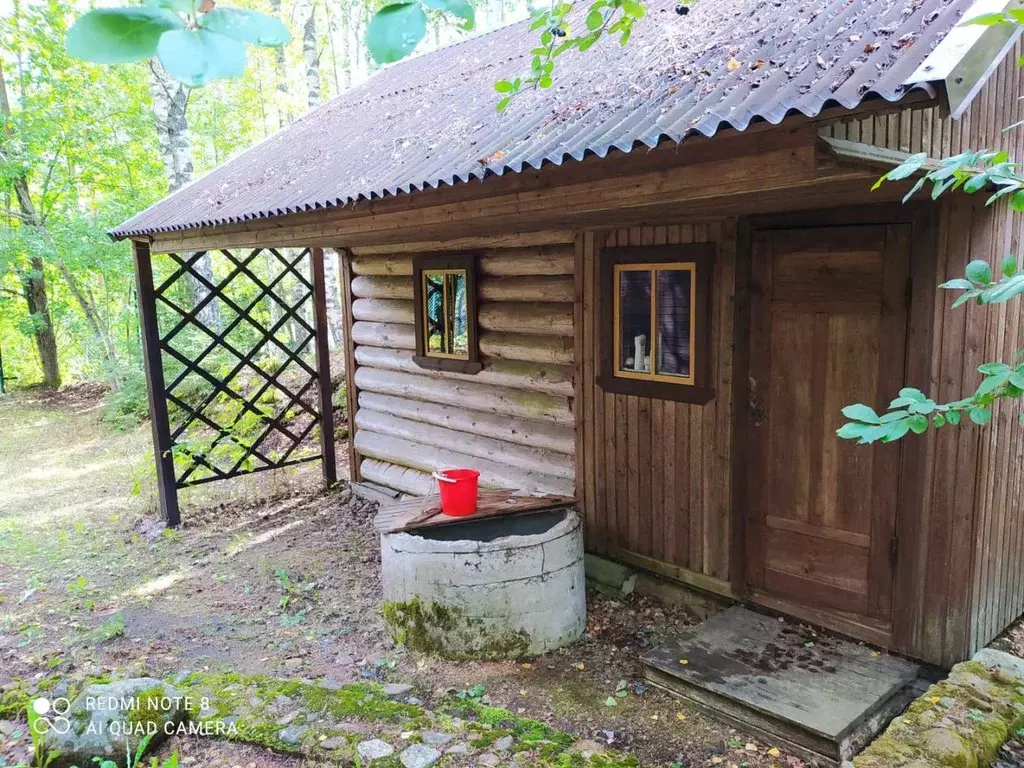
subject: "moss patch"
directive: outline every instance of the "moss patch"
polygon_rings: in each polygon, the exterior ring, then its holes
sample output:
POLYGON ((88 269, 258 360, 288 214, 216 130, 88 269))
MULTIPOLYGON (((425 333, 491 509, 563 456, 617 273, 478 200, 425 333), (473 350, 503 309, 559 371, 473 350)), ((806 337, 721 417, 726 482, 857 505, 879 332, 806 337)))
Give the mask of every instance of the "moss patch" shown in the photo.
POLYGON ((1024 724, 1024 685, 1014 677, 998 671, 991 671, 978 662, 965 662, 954 667, 947 679, 931 686, 925 694, 913 702, 904 714, 892 721, 889 728, 853 761, 857 768, 895 768, 912 765, 947 766, 951 768, 986 768, 993 763, 1002 744, 1024 724))
POLYGON ((494 660, 519 658, 527 653, 531 638, 523 629, 499 629, 488 625, 481 619, 467 616, 461 608, 433 602, 426 604, 417 599, 403 602, 388 601, 383 604, 383 617, 395 641, 417 651, 456 660, 477 659, 494 660))

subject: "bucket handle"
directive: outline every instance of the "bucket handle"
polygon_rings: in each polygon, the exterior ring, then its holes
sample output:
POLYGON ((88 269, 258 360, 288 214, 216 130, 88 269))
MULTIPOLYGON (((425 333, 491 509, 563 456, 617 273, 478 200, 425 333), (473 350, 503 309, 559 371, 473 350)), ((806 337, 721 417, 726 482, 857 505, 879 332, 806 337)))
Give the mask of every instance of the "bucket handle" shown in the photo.
POLYGON ((456 483, 456 480, 443 475, 440 471, 436 471, 432 473, 433 478, 441 482, 452 483, 456 483))

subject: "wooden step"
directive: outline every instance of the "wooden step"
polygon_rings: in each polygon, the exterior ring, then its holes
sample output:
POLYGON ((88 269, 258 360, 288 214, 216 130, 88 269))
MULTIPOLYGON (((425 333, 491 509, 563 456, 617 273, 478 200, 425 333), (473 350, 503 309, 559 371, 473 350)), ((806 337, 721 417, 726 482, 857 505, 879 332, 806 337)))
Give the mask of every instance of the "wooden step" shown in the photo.
POLYGON ((825 766, 851 758, 916 696, 919 665, 828 634, 806 632, 798 625, 735 606, 712 617, 644 657, 647 678, 656 685, 689 700, 706 711, 768 741, 825 766))

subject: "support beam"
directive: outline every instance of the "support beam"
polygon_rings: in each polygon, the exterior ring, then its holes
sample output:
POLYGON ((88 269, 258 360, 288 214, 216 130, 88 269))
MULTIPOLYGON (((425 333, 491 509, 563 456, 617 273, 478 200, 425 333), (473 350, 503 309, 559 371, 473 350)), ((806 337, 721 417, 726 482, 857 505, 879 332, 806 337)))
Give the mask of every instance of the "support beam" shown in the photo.
POLYGON ((324 479, 328 487, 337 483, 334 424, 333 419, 333 391, 330 371, 329 332, 326 308, 327 304, 327 289, 324 272, 324 253, 322 248, 314 247, 310 249, 310 265, 313 283, 314 308, 316 337, 315 341, 319 396, 321 456, 324 479))
POLYGON ((158 496, 161 512, 169 528, 180 525, 180 514, 176 484, 166 397, 150 248, 146 243, 134 241, 133 245, 140 323, 154 451, 158 496))

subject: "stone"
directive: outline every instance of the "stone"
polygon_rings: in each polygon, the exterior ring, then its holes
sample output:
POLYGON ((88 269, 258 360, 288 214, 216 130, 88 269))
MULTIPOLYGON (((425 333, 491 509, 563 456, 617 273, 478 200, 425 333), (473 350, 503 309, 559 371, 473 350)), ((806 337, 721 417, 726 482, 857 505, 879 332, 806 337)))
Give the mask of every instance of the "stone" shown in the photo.
POLYGON ((286 726, 290 724, 300 714, 300 710, 294 710, 277 720, 277 724, 282 726, 286 726))
POLYGON ((394 683, 384 684, 383 688, 385 695, 392 698, 400 697, 411 692, 413 688, 413 685, 394 683))
POLYGON ((579 752, 587 760, 594 755, 603 754, 606 750, 605 746, 592 740, 581 740, 572 747, 573 751, 579 752))
POLYGON ((975 696, 989 700, 998 695, 998 689, 995 684, 971 672, 962 669, 961 665, 957 665, 951 672, 948 678, 948 682, 953 685, 963 688, 971 689, 975 696))
POLYGON ((939 702, 941 706, 947 709, 953 708, 956 704, 955 698, 947 697, 942 697, 939 702))
POLYGON ((327 750, 332 750, 341 748, 347 745, 348 742, 346 738, 341 736, 334 736, 326 739, 320 743, 320 747, 327 750))
POLYGON ((355 659, 351 655, 345 654, 340 654, 335 660, 335 664, 339 666, 353 666, 355 663, 355 659))
MULTIPOLYGON (((150 743, 150 749, 155 749, 166 739, 168 726, 173 730, 187 715, 184 709, 184 694, 174 687, 154 678, 144 677, 88 686, 69 706, 65 715, 58 716, 52 711, 39 713, 55 724, 42 739, 47 752, 59 752, 59 756, 50 764, 50 768, 66 768, 73 765, 92 766, 96 757, 121 763, 128 749, 134 753, 142 735, 124 735, 142 728, 156 731, 150 743), (60 727, 66 718, 67 729, 60 727)), ((35 699, 40 706, 44 699, 35 699)))
POLYGON ((944 728, 933 728, 926 733, 923 740, 924 751, 933 759, 945 765, 956 766, 956 768, 977 768, 977 758, 966 741, 958 734, 952 730, 944 728))
POLYGON ((356 750, 361 760, 370 761, 385 758, 391 756, 394 752, 394 748, 386 742, 380 739, 374 739, 358 743, 356 750))
POLYGON ((1024 659, 1005 652, 990 648, 983 648, 973 655, 972 659, 995 671, 995 678, 1001 682, 1019 684, 1024 678, 1024 659))
POLYGON ((931 726, 938 718, 938 713, 933 710, 927 710, 918 715, 918 726, 931 726))
POLYGON ((507 752, 513 747, 514 739, 511 735, 505 736, 495 741, 493 745, 494 750, 500 752, 507 752))
POLYGON ((477 758, 478 765, 490 767, 498 766, 501 762, 501 758, 491 753, 485 753, 477 758))
POLYGON ((356 721, 344 721, 336 724, 336 728, 348 733, 359 734, 363 734, 368 733, 370 729, 368 725, 364 723, 356 721))
POLYGON ((318 685, 325 690, 334 691, 341 690, 344 686, 343 684, 329 677, 323 679, 318 682, 318 685))
POLYGON ((400 754, 400 761, 405 768, 428 768, 438 761, 442 757, 441 752, 431 747, 421 744, 417 744, 409 747, 400 754))
POLYGON ((308 726, 300 725, 291 725, 281 730, 278 735, 281 742, 290 745, 297 745, 301 742, 303 737, 308 730, 308 726))
POLYGON ((438 747, 443 746, 452 740, 452 735, 436 731, 424 731, 420 734, 422 743, 429 746, 438 747))
POLYGON ((465 755, 469 753, 469 745, 464 742, 460 742, 449 747, 445 751, 446 754, 457 755, 465 755))

